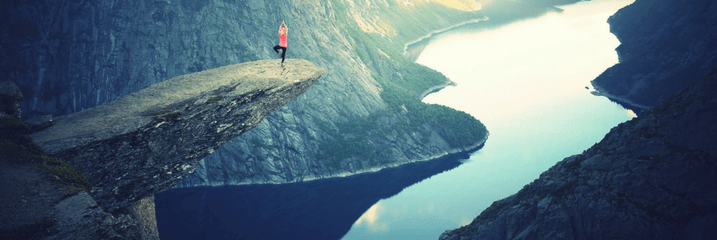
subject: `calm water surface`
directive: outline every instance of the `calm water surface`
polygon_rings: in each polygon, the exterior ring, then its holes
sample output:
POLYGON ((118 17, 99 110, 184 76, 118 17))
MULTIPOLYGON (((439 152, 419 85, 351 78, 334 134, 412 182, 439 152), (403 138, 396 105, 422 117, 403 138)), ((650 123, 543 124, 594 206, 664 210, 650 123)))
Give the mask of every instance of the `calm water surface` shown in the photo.
POLYGON ((426 97, 425 102, 440 104, 467 112, 483 122, 492 133, 483 148, 469 156, 457 156, 349 177, 279 185, 230 186, 215 188, 173 189, 157 195, 155 200, 160 238, 166 239, 436 239, 443 231, 467 224, 493 202, 513 194, 563 158, 580 153, 601 139, 612 127, 631 118, 633 114, 605 98, 591 95, 589 81, 617 62, 616 47, 620 44, 609 31, 607 17, 633 0, 595 0, 563 7, 565 11, 488 30, 478 24, 470 25, 433 37, 416 61, 439 71, 458 84, 426 97))
POLYGON ((484 123, 491 134, 484 148, 473 154, 467 162, 452 170, 432 177, 405 189, 398 195, 377 202, 357 221, 342 239, 436 239, 443 231, 467 224, 493 202, 515 193, 563 158, 580 153, 602 139, 611 128, 631 118, 632 113, 605 98, 593 96, 585 86, 592 88, 589 82, 618 61, 615 49, 620 43, 609 31, 606 19, 620 8, 632 2, 611 0, 585 2, 563 7, 563 13, 550 13, 539 18, 511 24, 497 29, 472 31, 465 28, 434 38, 422 52, 417 62, 441 72, 457 84, 425 98, 424 102, 441 104, 469 113, 484 123))

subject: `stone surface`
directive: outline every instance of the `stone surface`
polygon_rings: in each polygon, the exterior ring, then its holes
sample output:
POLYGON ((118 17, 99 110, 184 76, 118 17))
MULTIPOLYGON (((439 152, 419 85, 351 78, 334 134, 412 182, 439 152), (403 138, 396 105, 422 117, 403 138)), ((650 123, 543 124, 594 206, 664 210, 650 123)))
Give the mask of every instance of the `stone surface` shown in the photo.
POLYGON ((643 112, 641 116, 613 128, 603 140, 581 154, 569 157, 558 163, 516 194, 494 203, 477 217, 471 224, 442 234, 440 240, 475 239, 713 239, 717 238, 717 182, 717 128, 714 124, 717 119, 717 71, 691 84, 688 89, 665 100, 662 104, 643 112))
POLYGON ((56 227, 60 232, 46 238, 51 239, 134 239, 144 239, 136 220, 125 214, 118 214, 115 216, 104 211, 94 200, 89 194, 83 191, 79 191, 57 203, 54 207, 56 211, 57 221, 58 222, 56 227))
POLYGON ((150 196, 145 198, 138 201, 129 208, 130 215, 135 219, 137 219, 137 224, 140 229, 141 239, 148 240, 154 240, 159 239, 159 235, 156 218, 154 196, 150 196))
POLYGON ((45 129, 53 125, 52 115, 46 115, 42 116, 37 116, 30 119, 25 122, 30 126, 31 130, 32 133, 37 132, 45 129))
POLYGON ((305 60, 288 59, 282 68, 277 60, 266 60, 232 65, 174 78, 120 98, 115 101, 76 113, 55 118, 55 125, 31 136, 47 153, 67 161, 84 173, 92 186, 92 196, 104 210, 114 213, 133 204, 138 200, 167 189, 194 170, 197 162, 231 139, 255 127, 264 117, 305 92, 326 71, 305 60))

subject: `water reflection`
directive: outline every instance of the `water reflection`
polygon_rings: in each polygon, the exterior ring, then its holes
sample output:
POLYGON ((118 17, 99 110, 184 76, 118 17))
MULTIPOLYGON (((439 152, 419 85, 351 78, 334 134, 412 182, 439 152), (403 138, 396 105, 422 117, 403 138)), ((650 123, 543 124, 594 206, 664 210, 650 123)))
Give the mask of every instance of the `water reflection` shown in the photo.
MULTIPOLYGON (((157 195, 155 199, 157 220, 161 239, 340 239, 354 225, 366 226, 370 231, 378 232, 390 230, 388 223, 380 221, 382 214, 391 209, 386 209, 379 200, 394 196, 405 188, 439 173, 453 169, 460 165, 461 161, 468 158, 469 154, 458 154, 431 161, 410 164, 376 172, 346 177, 278 185, 254 185, 173 189, 157 195)), ((425 211, 430 211, 435 207, 427 206, 425 211)))
POLYGON ((361 226, 365 227, 371 232, 385 232, 389 230, 389 226, 388 223, 379 221, 380 216, 385 209, 381 202, 379 201, 368 209, 353 225, 354 227, 361 226))

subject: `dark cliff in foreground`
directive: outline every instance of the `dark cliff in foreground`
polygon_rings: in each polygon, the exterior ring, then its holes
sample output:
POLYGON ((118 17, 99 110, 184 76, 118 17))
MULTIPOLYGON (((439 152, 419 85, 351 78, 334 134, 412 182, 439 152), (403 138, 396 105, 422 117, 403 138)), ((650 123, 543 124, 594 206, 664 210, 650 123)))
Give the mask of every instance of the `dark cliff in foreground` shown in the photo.
POLYGON ((494 203, 468 225, 442 234, 440 240, 473 239, 701 239, 713 239, 717 238, 717 153, 717 128, 714 124, 717 120, 717 71, 695 82, 686 90, 665 100, 662 104, 643 112, 641 116, 620 125, 611 130, 603 140, 581 154, 572 156, 562 160, 516 194, 494 203))
POLYGON ((628 104, 628 108, 646 109, 656 105, 669 96, 687 87, 691 81, 708 73, 717 61, 717 2, 708 0, 683 1, 679 0, 637 0, 636 2, 620 10, 608 19, 612 31, 622 44, 616 49, 621 62, 608 69, 592 82, 596 90, 614 100, 628 104))
MULTIPOLYGON (((39 217, 55 224, 47 227, 56 238, 69 239, 84 237, 91 239, 153 239, 158 235, 154 218, 154 194, 169 189, 195 169, 199 161, 230 140, 257 126, 265 117, 307 91, 326 71, 305 60, 289 58, 282 67, 277 60, 265 60, 232 65, 173 78, 105 104, 76 113, 56 118, 53 126, 29 135, 47 154, 67 161, 83 173, 91 186, 90 192, 66 190, 62 185, 53 188, 52 176, 27 165, 13 165, 5 162, 18 162, 23 159, 1 159, 2 185, 23 186, 16 189, 3 188, 2 206, 11 210, 2 214, 2 233, 9 228, 23 228, 21 224, 35 224, 39 217), (37 176, 30 179, 24 175, 37 176)), ((9 143, 2 139, 0 147, 4 150, 9 143)))

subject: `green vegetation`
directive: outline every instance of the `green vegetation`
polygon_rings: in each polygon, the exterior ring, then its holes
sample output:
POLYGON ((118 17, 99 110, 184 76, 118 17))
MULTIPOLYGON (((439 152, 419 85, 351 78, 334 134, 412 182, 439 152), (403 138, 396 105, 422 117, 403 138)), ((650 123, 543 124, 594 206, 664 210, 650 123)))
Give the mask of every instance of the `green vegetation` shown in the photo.
POLYGON ((335 123, 335 127, 328 123, 318 123, 323 131, 329 133, 329 137, 322 140, 317 158, 324 160, 328 167, 339 169, 343 160, 354 157, 361 158, 373 166, 389 158, 390 150, 372 143, 371 139, 386 138, 385 133, 395 133, 397 139, 404 140, 408 137, 418 135, 422 143, 429 143, 432 128, 452 147, 463 147, 479 142, 487 133, 486 128, 477 120, 467 113, 439 105, 423 103, 420 98, 422 93, 434 86, 447 83, 446 77, 439 72, 413 62, 402 55, 405 43, 424 35, 433 30, 442 28, 438 23, 442 21, 457 23, 478 17, 474 14, 451 9, 437 4, 433 6, 417 8, 410 14, 405 14, 406 10, 398 6, 382 7, 379 13, 380 19, 398 31, 397 36, 387 36, 376 33, 363 32, 348 13, 347 8, 342 2, 334 0, 332 4, 336 11, 337 19, 344 19, 345 25, 341 28, 345 35, 353 39, 356 53, 370 68, 373 76, 382 86, 381 98, 388 104, 390 111, 378 112, 371 115, 367 118, 354 118, 342 123, 335 123), (404 112, 408 119, 396 120, 395 112, 404 112), (391 120, 392 124, 380 124, 381 120, 391 120))
POLYGON ((30 224, 22 224, 15 227, 9 230, 0 230, 0 239, 40 239, 47 236, 50 236, 60 232, 54 228, 57 224, 56 220, 49 218, 44 218, 30 224))
POLYGON ((71 186, 69 190, 83 190, 89 192, 90 186, 88 179, 77 169, 62 160, 53 157, 47 156, 43 150, 29 137, 30 129, 28 125, 13 116, 6 116, 0 120, 0 159, 7 160, 14 164, 34 164, 43 168, 59 177, 61 183, 71 186))
POLYGON ((60 159, 44 155, 40 157, 43 159, 41 166, 49 171, 59 177, 60 181, 64 184, 70 185, 69 191, 80 190, 88 192, 90 188, 90 184, 88 180, 82 173, 82 172, 75 168, 71 165, 60 159))
POLYGON ((341 169, 341 161, 354 157, 358 157, 367 161, 371 165, 376 165, 382 162, 388 155, 387 149, 375 145, 371 143, 370 139, 376 139, 381 134, 386 134, 379 130, 380 126, 377 119, 383 116, 380 114, 373 114, 367 119, 355 119, 342 123, 337 124, 337 128, 333 128, 327 123, 323 123, 319 125, 323 132, 328 133, 330 138, 323 139, 320 143, 320 150, 317 154, 317 158, 323 159, 328 167, 335 169, 341 169))

